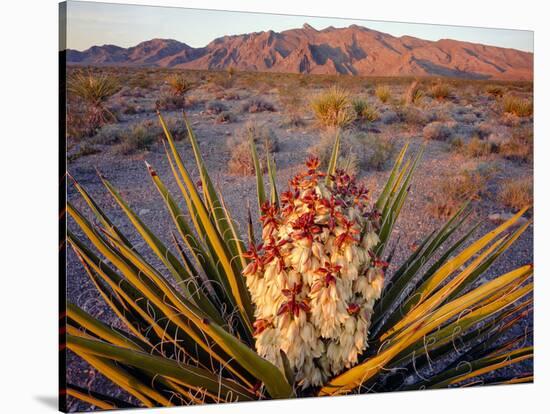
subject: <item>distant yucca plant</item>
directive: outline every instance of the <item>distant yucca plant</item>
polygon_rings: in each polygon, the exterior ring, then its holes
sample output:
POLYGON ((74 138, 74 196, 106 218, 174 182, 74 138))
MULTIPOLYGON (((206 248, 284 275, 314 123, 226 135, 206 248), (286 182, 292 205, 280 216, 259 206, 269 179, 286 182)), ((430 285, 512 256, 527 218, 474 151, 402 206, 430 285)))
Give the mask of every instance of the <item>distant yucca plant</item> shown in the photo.
POLYGON ((533 115, 533 102, 528 99, 523 99, 519 97, 509 94, 504 96, 502 103, 503 107, 505 113, 510 113, 515 115, 519 117, 527 117, 533 115))
MULTIPOLYGON (((475 383, 476 376, 532 358, 532 347, 522 346, 524 335, 504 342, 498 340, 531 308, 532 265, 527 264, 479 285, 475 283, 530 225, 531 221, 511 230, 528 208, 462 249, 477 225, 458 235, 469 214, 467 203, 437 231, 432 232, 403 263, 388 274, 385 261, 391 262, 394 254, 385 252, 397 220, 411 187, 411 181, 423 151, 410 158, 404 146, 377 201, 372 199, 367 190, 337 168, 340 139, 338 134, 326 173, 319 171, 317 159, 310 160, 285 193, 278 194, 275 166, 268 153, 266 160, 270 191, 266 194, 261 165, 252 139, 251 146, 256 174, 258 206, 262 225, 261 244, 257 241, 249 211, 247 249, 220 193, 216 192, 189 124, 188 133, 200 178, 201 192, 188 170, 164 121, 158 116, 166 135, 166 155, 176 183, 186 206, 186 215, 151 165, 146 167, 172 218, 175 230, 168 233, 174 248, 169 248, 134 211, 105 176, 99 178, 162 266, 152 264, 137 243, 133 244, 75 179, 72 183, 95 218, 94 223, 69 201, 67 211, 87 241, 68 230, 67 240, 102 297, 128 329, 123 331, 106 325, 71 303, 67 308, 66 346, 130 395, 134 396, 130 403, 70 384, 66 394, 102 408, 126 407, 136 404, 147 407, 239 401, 300 396, 450 387, 475 383)), ((515 383, 532 381, 531 373, 523 375, 494 377, 484 383, 515 383)))
POLYGON ((416 104, 420 102, 420 101, 424 95, 424 93, 418 80, 414 80, 410 85, 406 91, 405 94, 405 103, 410 105, 411 104, 416 104))
POLYGON ((375 94, 382 103, 387 103, 391 97, 391 92, 390 88, 386 85, 381 85, 375 88, 375 94))
POLYGON ((193 88, 193 84, 180 74, 173 74, 172 76, 168 77, 167 81, 173 95, 179 97, 184 97, 187 92, 193 88))
POLYGON ((319 94, 311 101, 311 105, 314 115, 320 124, 327 127, 336 127, 343 128, 349 125, 355 118, 351 104, 349 94, 347 91, 336 86, 334 86, 326 91, 319 94))
POLYGON ((90 134, 98 128, 106 122, 116 120, 116 116, 106 108, 105 102, 120 89, 119 83, 113 78, 107 75, 95 75, 91 73, 77 73, 68 79, 68 92, 73 94, 81 99, 87 107, 87 122, 90 134))
POLYGON ((360 120, 371 122, 378 120, 380 116, 377 110, 371 105, 369 105, 367 101, 362 99, 356 99, 352 101, 352 107, 355 113, 356 118, 360 120))

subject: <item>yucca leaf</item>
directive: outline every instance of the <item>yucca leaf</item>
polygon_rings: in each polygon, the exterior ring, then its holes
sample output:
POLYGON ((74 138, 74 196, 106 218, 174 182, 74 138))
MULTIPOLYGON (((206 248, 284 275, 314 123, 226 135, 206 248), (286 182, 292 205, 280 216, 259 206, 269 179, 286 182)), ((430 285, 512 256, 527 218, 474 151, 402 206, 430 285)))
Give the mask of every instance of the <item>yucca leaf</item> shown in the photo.
POLYGON ((121 408, 135 408, 135 405, 134 405, 122 400, 83 388, 73 384, 67 384, 67 395, 85 402, 89 404, 105 410, 121 408))
MULTIPOLYGON (((216 192, 207 170, 206 166, 202 157, 196 137, 184 112, 182 112, 184 121, 188 132, 188 136, 191 144, 200 176, 204 195, 219 232, 225 241, 227 246, 233 257, 239 256, 239 247, 238 242, 242 238, 236 233, 236 237, 232 237, 230 228, 231 222, 231 218, 227 210, 223 208, 222 204, 216 192)), ((238 267, 238 272, 242 271, 242 267, 238 267)))
POLYGON ((241 274, 239 273, 237 265, 234 263, 233 258, 217 228, 212 222, 209 214, 190 176, 187 171, 177 150, 173 139, 162 118, 159 112, 159 118, 169 144, 175 163, 182 178, 186 189, 189 193, 189 197, 192 204, 189 208, 196 211, 200 225, 204 230, 205 239, 207 239, 213 256, 217 258, 219 263, 219 267, 223 285, 232 296, 233 301, 237 305, 245 327, 252 333, 253 311, 250 296, 241 274))
MULTIPOLYGON (((444 388, 461 382, 510 365, 529 359, 533 357, 533 347, 525 347, 498 355, 485 357, 465 364, 461 364, 445 371, 427 381, 422 381, 422 387, 435 389, 436 388, 444 388)), ((414 384, 404 389, 415 389, 414 384)))
POLYGON ((524 266, 496 278, 435 310, 421 320, 416 322, 407 328, 401 337, 395 340, 384 350, 362 363, 332 379, 330 383, 321 388, 319 395, 339 394, 348 392, 373 378, 380 371, 390 364, 392 360, 404 350, 421 339, 427 334, 458 315, 465 310, 506 287, 523 281, 532 274, 532 266, 524 266))
POLYGON ((330 177, 334 175, 336 171, 337 166, 337 162, 340 149, 341 141, 341 134, 340 129, 336 129, 335 138, 332 151, 327 170, 327 174, 325 180, 325 185, 329 185, 331 181, 330 177))
POLYGON ((254 167, 256 179, 257 194, 258 206, 259 213, 261 214, 261 208, 267 200, 265 192, 262 170, 256 146, 253 137, 251 133, 248 138, 249 142, 249 146, 254 167))
POLYGON ((395 183, 395 180, 398 174, 404 159, 406 153, 408 149, 409 143, 407 142, 403 147, 400 152, 395 162, 389 177, 375 205, 377 210, 381 211, 386 203, 390 193, 395 183))
POLYGON ((152 375, 160 375, 193 387, 204 388, 213 393, 217 394, 218 392, 225 398, 232 395, 238 396, 239 400, 253 400, 253 394, 245 388, 233 381, 225 379, 204 369, 188 365, 168 359, 154 356, 141 352, 120 347, 100 341, 84 338, 72 335, 67 335, 67 344, 70 349, 116 361, 135 367, 148 372, 152 375))
POLYGON ((276 183, 276 166, 274 161, 271 156, 268 145, 266 141, 265 149, 268 174, 270 185, 270 202, 274 205, 279 206, 279 200, 277 188, 276 183))

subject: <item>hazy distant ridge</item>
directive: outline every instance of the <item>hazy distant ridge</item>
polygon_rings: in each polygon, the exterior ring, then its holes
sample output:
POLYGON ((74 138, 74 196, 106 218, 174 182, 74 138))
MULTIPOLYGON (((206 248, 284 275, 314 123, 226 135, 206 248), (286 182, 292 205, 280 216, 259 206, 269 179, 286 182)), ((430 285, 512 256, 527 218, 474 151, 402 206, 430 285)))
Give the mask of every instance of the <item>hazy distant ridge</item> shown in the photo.
POLYGON ((368 76, 446 76, 479 79, 533 80, 533 54, 529 52, 452 40, 429 41, 409 36, 397 37, 356 25, 345 28, 327 28, 319 31, 306 24, 301 28, 287 30, 279 33, 271 31, 221 37, 214 40, 202 48, 195 48, 175 40, 167 39, 153 39, 129 48, 124 48, 112 45, 94 46, 84 51, 67 50, 67 60, 69 64, 202 69, 225 69, 232 66, 240 70, 324 74, 350 74, 368 76))

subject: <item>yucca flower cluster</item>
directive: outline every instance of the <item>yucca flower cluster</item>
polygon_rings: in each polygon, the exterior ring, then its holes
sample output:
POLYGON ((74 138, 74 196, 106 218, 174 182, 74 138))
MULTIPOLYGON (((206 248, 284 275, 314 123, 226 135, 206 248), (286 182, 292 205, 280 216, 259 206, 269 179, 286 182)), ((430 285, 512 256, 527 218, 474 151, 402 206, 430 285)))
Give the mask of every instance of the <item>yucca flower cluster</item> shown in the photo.
POLYGON ((283 369, 284 363, 281 351, 285 354, 299 384, 304 388, 323 384, 328 378, 357 363, 358 357, 366 348, 368 331, 375 301, 380 297, 384 281, 384 270, 388 265, 376 257, 372 250, 378 243, 379 215, 369 201, 367 188, 357 183, 355 178, 339 170, 327 178, 319 169, 319 159, 313 158, 306 162, 307 171, 300 173, 290 181, 290 190, 281 195, 280 206, 266 202, 262 207, 262 244, 250 247, 245 256, 251 260, 243 272, 255 306, 255 336, 257 353, 283 369))

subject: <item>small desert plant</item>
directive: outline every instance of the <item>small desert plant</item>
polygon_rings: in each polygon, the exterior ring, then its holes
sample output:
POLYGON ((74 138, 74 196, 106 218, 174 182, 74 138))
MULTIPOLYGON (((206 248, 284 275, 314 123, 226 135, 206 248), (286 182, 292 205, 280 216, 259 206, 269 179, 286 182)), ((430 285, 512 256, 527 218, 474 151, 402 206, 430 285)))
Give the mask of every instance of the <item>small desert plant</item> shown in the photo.
POLYGON ((303 108, 302 110, 303 103, 303 99, 298 88, 292 88, 288 87, 286 88, 279 88, 279 98, 283 107, 285 111, 285 122, 287 125, 296 127, 304 125, 303 116, 303 108))
POLYGON ((424 95, 424 91, 422 89, 419 80, 414 80, 409 86, 406 91, 404 97, 404 102, 408 105, 415 105, 419 103, 424 95))
POLYGON ((490 95, 494 97, 502 97, 504 93, 504 89, 500 86, 496 85, 489 85, 485 88, 485 92, 490 95))
POLYGON ((485 193, 488 181, 491 176, 491 171, 480 168, 464 169, 458 173, 453 173, 442 177, 437 180, 435 196, 429 200, 427 208, 429 213, 438 218, 444 218, 452 216, 467 200, 477 200, 485 193))
POLYGON ((74 74, 68 81, 68 91, 82 100, 86 106, 87 125, 89 130, 87 134, 92 134, 99 127, 109 121, 116 121, 116 117, 105 105, 106 101, 120 89, 119 83, 113 78, 106 75, 95 75, 90 72, 89 74, 79 73, 74 74))
POLYGON ((533 115, 533 103, 531 100, 518 97, 514 95, 508 94, 503 98, 502 104, 504 112, 513 114, 519 117, 527 117, 533 115))
POLYGON ((526 178, 524 179, 512 179, 502 183, 498 196, 499 201, 504 205, 516 211, 520 210, 524 206, 533 204, 533 183, 531 178, 526 178))
POLYGON ((439 100, 443 100, 449 97, 451 92, 449 85, 440 81, 438 81, 430 87, 430 96, 435 99, 439 100))
POLYGON ((339 148, 338 164, 340 169, 344 170, 348 175, 356 175, 364 161, 363 157, 366 147, 366 140, 363 133, 356 134, 348 132, 342 132, 338 130, 329 129, 320 134, 318 142, 307 150, 311 155, 319 159, 321 168, 327 168, 330 163, 333 149, 336 140, 340 141, 339 148))
POLYGON ((236 121, 237 118, 234 113, 233 113, 229 111, 224 111, 219 113, 216 117, 215 122, 219 124, 220 123, 230 123, 236 121))
POLYGON ((376 97, 383 103, 387 103, 390 100, 391 96, 391 91, 388 85, 380 85, 376 87, 375 92, 376 97))
POLYGON ((205 108, 205 112, 209 114, 219 114, 225 111, 227 111, 227 106, 220 102, 216 101, 212 101, 207 103, 205 108))
POLYGON ((443 141, 447 139, 451 136, 451 129, 444 123, 439 121, 435 121, 430 123, 424 127, 423 131, 423 135, 424 139, 429 140, 436 140, 443 141))
POLYGON ((356 99, 352 101, 352 107, 355 113, 356 119, 369 122, 373 122, 379 119, 380 115, 377 110, 364 99, 356 99))
MULTIPOLYGON (((390 272, 386 261, 388 245, 421 154, 407 158, 407 147, 401 151, 379 197, 372 201, 366 188, 337 168, 339 142, 336 138, 329 168, 322 172, 317 159, 307 160, 305 168, 290 181, 288 191, 278 194, 275 172, 268 160, 270 191, 267 195, 262 171, 256 168, 258 210, 262 231, 256 240, 251 218, 248 227, 250 247, 246 249, 240 232, 209 175, 193 133, 189 134, 202 189, 195 184, 161 116, 167 143, 167 155, 190 216, 189 221, 153 166, 146 167, 173 220, 173 250, 157 237, 106 177, 99 178, 144 241, 132 244, 85 189, 73 179, 74 187, 94 215, 94 223, 70 201, 65 209, 81 232, 68 231, 67 240, 97 290, 127 329, 114 329, 70 302, 65 313, 66 329, 61 348, 70 350, 135 398, 124 406, 161 406, 346 394, 354 391, 377 392, 472 385, 480 375, 533 358, 533 349, 517 341, 498 343, 496 339, 505 336, 531 305, 533 265, 528 264, 499 275, 480 285, 476 283, 499 256, 525 231, 529 223, 512 230, 527 208, 463 249, 470 233, 457 237, 469 212, 466 205, 422 242, 421 247, 390 272), (433 370, 428 377, 418 372, 429 367, 433 370), (460 241, 449 246, 444 242, 462 237, 460 241)), ((117 408, 118 400, 68 384, 67 394, 101 407, 117 408)), ((531 374, 517 374, 512 370, 494 382, 532 382, 531 374)), ((251 145, 257 168, 259 164, 255 147, 251 145)))
POLYGON ((114 151, 119 154, 127 155, 138 151, 149 150, 158 137, 154 130, 151 129, 142 124, 137 124, 132 127, 121 135, 120 143, 114 148, 114 151))
POLYGON ((82 141, 78 146, 77 150, 71 154, 67 156, 67 161, 72 162, 79 158, 90 155, 93 155, 101 152, 96 146, 91 143, 87 141, 82 141))
POLYGON ((195 86, 181 74, 173 74, 167 78, 167 82, 170 88, 170 91, 173 96, 183 97, 195 86))
POLYGON ((259 98, 252 98, 243 103, 241 110, 242 112, 247 113, 272 112, 275 112, 275 108, 273 104, 263 99, 259 98))
POLYGON ((278 148, 277 138, 273 130, 265 125, 254 122, 248 122, 240 129, 228 144, 230 148, 230 158, 228 162, 228 170, 230 174, 241 175, 251 175, 255 172, 254 159, 250 145, 254 145, 261 149, 260 154, 260 162, 264 171, 267 167, 266 156, 268 152, 276 152, 278 148))
POLYGON ((512 161, 523 162, 532 162, 533 158, 533 135, 531 130, 531 132, 520 130, 514 133, 511 137, 499 146, 499 154, 505 158, 512 161))
POLYGON ((385 169, 393 158, 396 152, 396 146, 394 141, 387 137, 375 137, 370 135, 365 138, 365 161, 364 161, 366 168, 380 171, 385 169))
POLYGON ((334 86, 329 89, 321 93, 312 99, 311 106, 315 117, 320 124, 326 127, 336 127, 343 128, 349 125, 355 118, 348 93, 347 91, 336 86, 334 86))
POLYGON ((487 156, 491 154, 499 151, 499 146, 495 143, 485 140, 479 138, 474 136, 460 149, 461 153, 466 156, 474 158, 483 157, 487 156))

